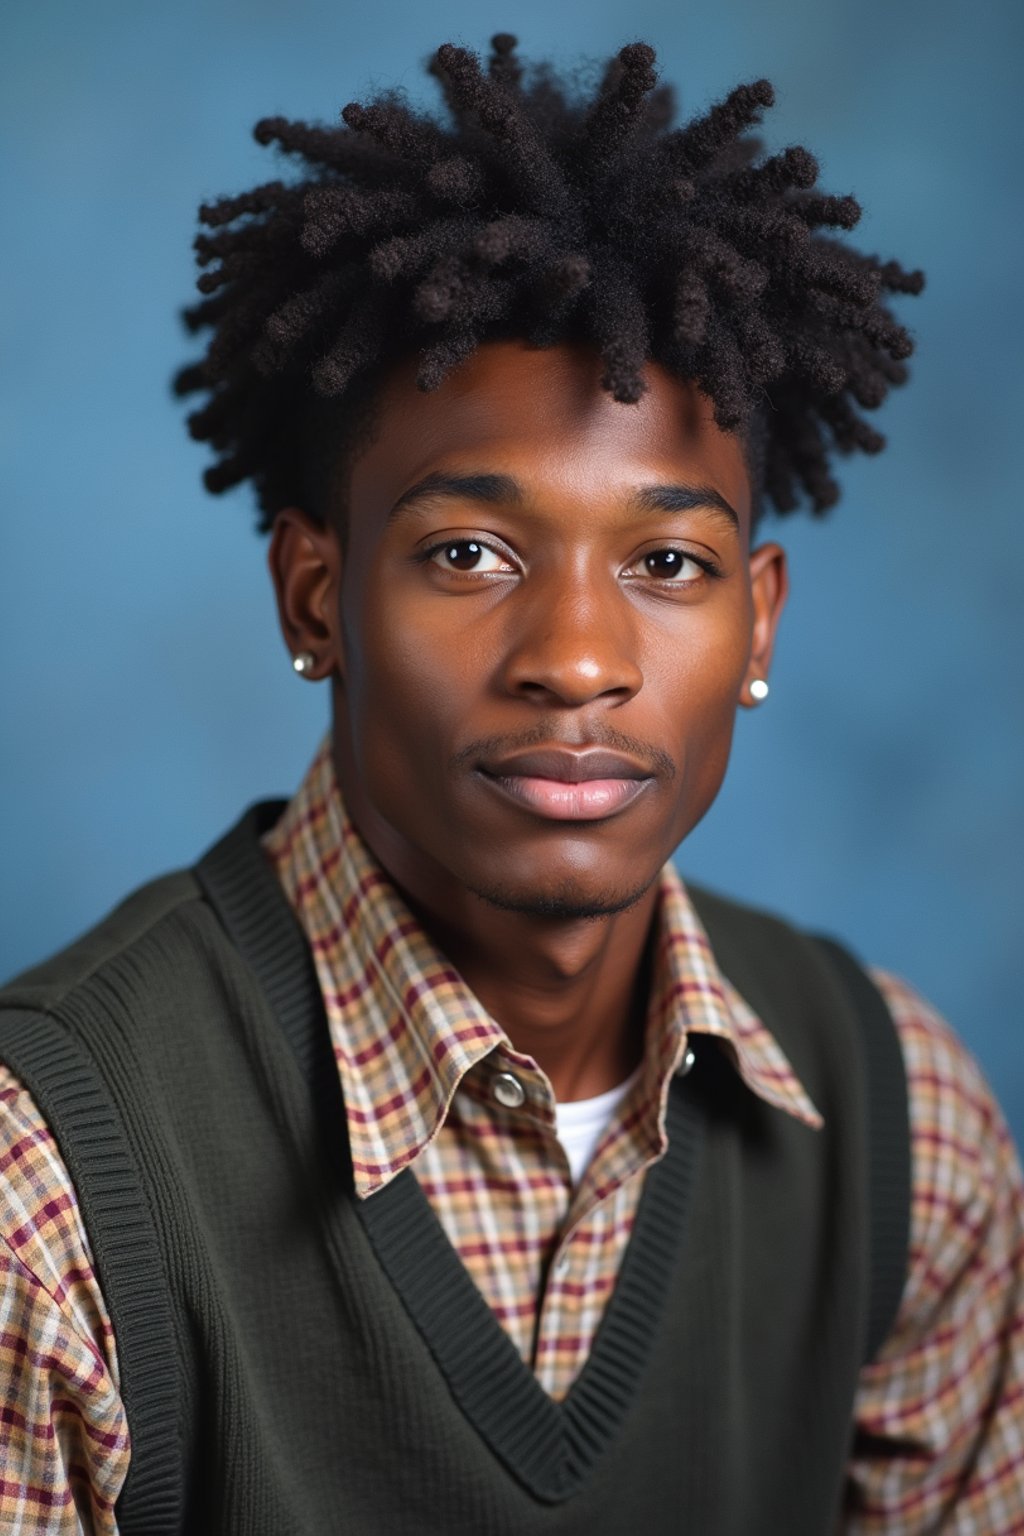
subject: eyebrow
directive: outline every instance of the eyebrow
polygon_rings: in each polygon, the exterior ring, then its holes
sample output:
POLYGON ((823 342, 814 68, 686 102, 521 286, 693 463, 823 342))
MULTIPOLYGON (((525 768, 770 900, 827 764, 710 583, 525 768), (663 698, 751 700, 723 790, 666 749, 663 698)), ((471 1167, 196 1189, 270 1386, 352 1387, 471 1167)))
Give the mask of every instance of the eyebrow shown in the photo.
POLYGON ((513 505, 522 503, 523 497, 519 483, 507 475, 486 473, 461 475, 433 472, 415 483, 404 492, 393 505, 388 515, 389 520, 424 500, 449 499, 467 500, 494 505, 513 505))
POLYGON ((636 502, 646 511, 682 512, 696 510, 712 510, 721 513, 735 528, 739 529, 739 518, 737 512, 723 495, 710 485, 652 485, 640 489, 635 498, 636 502))
MULTIPOLYGON (((495 505, 521 505, 525 498, 519 483, 511 476, 487 473, 460 475, 434 471, 412 485, 395 502, 388 515, 390 519, 412 508, 422 500, 453 499, 495 505)), ((630 496, 629 501, 643 511, 664 512, 712 511, 721 514, 733 528, 739 529, 739 515, 722 494, 709 485, 679 485, 659 484, 641 487, 630 496)))

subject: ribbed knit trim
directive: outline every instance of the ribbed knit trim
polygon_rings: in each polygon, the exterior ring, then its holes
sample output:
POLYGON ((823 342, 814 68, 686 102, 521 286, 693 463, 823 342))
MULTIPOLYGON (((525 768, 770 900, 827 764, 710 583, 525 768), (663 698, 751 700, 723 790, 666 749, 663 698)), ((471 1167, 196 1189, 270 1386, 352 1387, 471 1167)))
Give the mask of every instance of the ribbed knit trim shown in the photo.
POLYGON ((303 1079, 308 1081, 312 1063, 317 1057, 316 1040, 321 1024, 322 1005, 313 961, 302 930, 260 845, 260 837, 277 821, 287 802, 276 799, 252 805, 230 831, 204 855, 192 872, 232 941, 257 976, 272 1010, 298 1053, 303 1079))
MULTIPOLYGON (((512 1473, 541 1500, 557 1503, 576 1492, 619 1428, 633 1400, 665 1302, 685 1220, 705 1125, 696 1089, 701 1077, 699 1060, 689 1076, 674 1081, 668 1108, 669 1149, 663 1161, 648 1172, 633 1231, 614 1290, 587 1363, 563 1403, 557 1405, 540 1387, 462 1264, 409 1169, 356 1207, 382 1265, 431 1352, 466 1417, 512 1473)), ((312 961, 301 930, 257 841, 281 810, 279 801, 255 806, 196 866, 195 876, 225 928, 263 988, 317 1099, 328 1028, 312 961)))
POLYGON ((885 1000, 864 969, 841 944, 821 935, 817 941, 839 973, 856 1011, 861 1025, 866 1081, 870 1263, 871 1283, 863 1363, 871 1362, 892 1329, 905 1285, 910 1227, 912 1170, 907 1078, 902 1048, 885 1000))
POLYGON ((178 1359, 169 1289, 162 1265, 157 1235, 119 1114, 92 1061, 77 1040, 54 1019, 50 1029, 40 1029, 40 1014, 21 1010, 0 1011, 0 1056, 28 1088, 51 1129, 75 1187, 116 1339, 131 1451, 128 1475, 117 1506, 118 1530, 124 1536, 172 1536, 180 1530, 182 1454, 180 1441, 178 1359))
MULTIPOLYGON (((867 1223, 869 1289, 866 1298, 862 1361, 869 1364, 891 1329, 905 1285, 910 1227, 912 1174, 910 1119, 906 1070, 899 1036, 885 1000, 865 970, 845 948, 829 937, 802 935, 808 956, 826 969, 858 1025, 854 1038, 862 1074, 865 1200, 867 1223)), ((721 970, 777 1033, 786 1020, 772 1017, 771 970, 793 964, 799 951, 791 955, 788 934, 800 941, 801 936, 770 915, 739 907, 695 886, 688 886, 690 896, 707 929, 721 970)))

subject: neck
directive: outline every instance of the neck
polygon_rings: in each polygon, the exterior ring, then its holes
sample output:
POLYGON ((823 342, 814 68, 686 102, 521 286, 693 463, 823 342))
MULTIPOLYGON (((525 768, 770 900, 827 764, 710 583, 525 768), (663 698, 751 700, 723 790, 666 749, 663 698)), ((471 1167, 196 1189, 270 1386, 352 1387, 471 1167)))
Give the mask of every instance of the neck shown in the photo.
POLYGON ((658 890, 652 888, 634 907, 611 916, 581 920, 555 920, 502 911, 471 895, 462 903, 453 921, 451 904, 426 906, 408 888, 402 891, 424 927, 453 962, 484 1007, 502 1027, 517 1052, 532 1057, 548 1077, 558 1102, 591 1097, 619 1085, 634 1069, 642 1058, 649 983, 648 956, 658 890))
POLYGON ((455 966, 491 1017, 502 1027, 516 1052, 532 1057, 547 1076, 559 1102, 592 1097, 624 1082, 642 1058, 649 982, 648 953, 658 895, 656 882, 631 906, 603 917, 553 917, 506 910, 469 890, 441 865, 410 845, 352 786, 345 786, 346 808, 366 843, 427 932, 455 966))

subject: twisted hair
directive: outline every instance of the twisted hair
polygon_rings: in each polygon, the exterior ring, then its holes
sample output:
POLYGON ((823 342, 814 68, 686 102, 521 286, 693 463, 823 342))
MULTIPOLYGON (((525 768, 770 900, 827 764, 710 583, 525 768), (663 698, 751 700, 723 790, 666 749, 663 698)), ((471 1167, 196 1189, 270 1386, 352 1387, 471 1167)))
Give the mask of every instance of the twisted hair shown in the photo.
POLYGON ((205 355, 177 374, 176 391, 207 396, 188 418, 189 431, 218 454, 203 479, 213 493, 252 480, 266 531, 279 507, 309 498, 310 423, 356 423, 383 369, 414 353, 419 387, 430 391, 485 340, 516 337, 541 347, 574 340, 598 349, 604 387, 618 402, 633 403, 645 392, 644 365, 651 358, 710 397, 719 427, 756 436, 762 490, 780 513, 806 502, 819 514, 839 497, 831 466, 837 453, 880 451, 885 441, 863 416, 904 380, 913 342, 883 301, 887 294, 920 292, 923 275, 856 250, 829 231, 849 231, 861 216, 855 199, 821 192, 816 159, 800 146, 766 157, 751 131, 774 98, 767 80, 740 85, 702 116, 675 128, 673 93, 656 82, 654 50, 635 42, 609 61, 592 99, 581 99, 545 65, 525 73, 511 35, 497 35, 485 68, 474 53, 446 43, 429 62, 447 103, 447 123, 413 110, 396 92, 346 106, 335 128, 271 117, 256 123, 255 137, 303 163, 302 179, 277 180, 203 206, 196 244, 202 299, 184 313, 189 330, 210 333, 205 355))

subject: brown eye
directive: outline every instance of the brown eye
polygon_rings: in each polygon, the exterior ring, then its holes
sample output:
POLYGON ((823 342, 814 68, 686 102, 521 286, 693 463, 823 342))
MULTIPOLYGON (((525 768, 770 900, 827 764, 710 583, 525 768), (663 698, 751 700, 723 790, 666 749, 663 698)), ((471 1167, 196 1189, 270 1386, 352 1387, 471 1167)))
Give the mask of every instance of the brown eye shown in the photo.
POLYGON ((442 569, 455 573, 472 574, 493 574, 509 572, 513 569, 505 558, 487 545, 473 539, 457 539, 437 546, 429 552, 429 558, 442 569))
POLYGON ((474 569, 479 562, 483 552, 482 546, 473 541, 457 541, 445 547, 443 553, 445 559, 451 568, 466 571, 474 569))
POLYGON ((644 566, 649 575, 661 580, 694 580, 701 574, 700 568, 694 560, 678 550, 666 549, 651 552, 644 557, 644 566))

